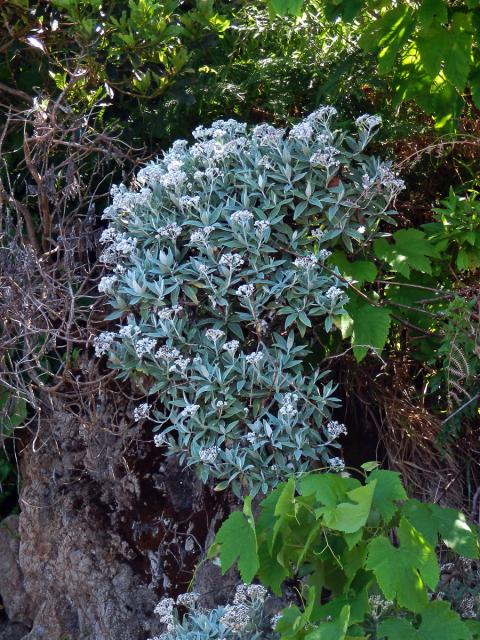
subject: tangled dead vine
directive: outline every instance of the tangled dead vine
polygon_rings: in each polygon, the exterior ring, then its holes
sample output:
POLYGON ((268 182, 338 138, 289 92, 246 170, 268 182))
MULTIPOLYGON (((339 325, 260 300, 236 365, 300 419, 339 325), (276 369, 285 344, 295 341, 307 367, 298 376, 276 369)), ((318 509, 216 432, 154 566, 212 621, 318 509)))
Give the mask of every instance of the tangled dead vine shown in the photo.
POLYGON ((112 403, 125 403, 127 387, 120 388, 112 379, 112 373, 104 371, 84 353, 92 335, 97 333, 104 315, 96 288, 102 271, 96 260, 96 247, 99 230, 97 213, 106 203, 112 181, 127 180, 135 166, 147 156, 144 149, 133 149, 121 141, 119 131, 102 131, 100 123, 101 105, 96 105, 86 114, 78 115, 67 102, 65 92, 54 101, 38 98, 26 110, 2 103, 3 115, 0 136, 0 385, 14 397, 25 401, 30 408, 25 426, 37 435, 41 419, 61 397, 64 409, 77 415, 81 424, 94 423, 99 399, 110 393, 112 403))

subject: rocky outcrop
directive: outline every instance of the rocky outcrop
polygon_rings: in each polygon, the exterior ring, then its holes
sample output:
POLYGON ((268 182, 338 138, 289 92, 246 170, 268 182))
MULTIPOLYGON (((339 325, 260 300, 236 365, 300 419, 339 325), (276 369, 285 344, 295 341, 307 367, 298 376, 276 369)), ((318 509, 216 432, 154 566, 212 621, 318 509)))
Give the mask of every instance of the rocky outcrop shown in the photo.
MULTIPOLYGON (((193 569, 226 506, 218 496, 205 490, 193 476, 162 456, 136 424, 118 418, 115 428, 99 415, 95 427, 82 423, 69 412, 58 410, 42 426, 33 443, 24 453, 22 467, 21 514, 6 521, 2 530, 12 532, 0 539, 1 595, 9 621, 23 624, 19 638, 27 640, 145 640, 162 631, 153 610, 161 595, 175 595, 187 590, 193 569)), ((218 573, 213 570, 216 599, 221 593, 218 573)), ((207 591, 211 580, 210 573, 204 587, 207 591)), ((11 626, 11 640, 16 632, 11 626)))

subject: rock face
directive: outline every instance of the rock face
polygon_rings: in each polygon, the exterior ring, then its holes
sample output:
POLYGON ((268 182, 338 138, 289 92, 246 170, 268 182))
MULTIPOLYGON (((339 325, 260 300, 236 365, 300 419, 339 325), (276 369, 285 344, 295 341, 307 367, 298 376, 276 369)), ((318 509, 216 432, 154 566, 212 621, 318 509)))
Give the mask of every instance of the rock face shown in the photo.
POLYGON ((20 544, 18 516, 12 515, 0 522, 0 593, 2 598, 3 606, 7 619, 0 622, 0 640, 14 640, 25 635, 33 618, 33 608, 24 586, 24 578, 19 563, 19 548, 20 544))
POLYGON ((11 640, 16 637, 12 623, 21 623, 17 637, 28 640, 145 640, 159 633, 161 629, 153 610, 160 597, 185 592, 195 566, 216 524, 215 513, 220 519, 226 506, 171 460, 165 461, 138 426, 118 419, 116 428, 100 415, 94 427, 82 423, 70 413, 57 409, 49 420, 45 420, 34 442, 23 455, 20 516, 7 519, 0 533, 0 592, 10 624, 11 640))

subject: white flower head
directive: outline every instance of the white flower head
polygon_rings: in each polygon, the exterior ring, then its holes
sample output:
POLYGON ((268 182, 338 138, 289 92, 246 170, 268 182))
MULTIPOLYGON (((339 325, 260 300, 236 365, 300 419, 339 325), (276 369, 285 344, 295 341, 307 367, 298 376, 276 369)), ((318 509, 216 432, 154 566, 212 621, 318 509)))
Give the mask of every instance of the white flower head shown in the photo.
POLYGON ((175 223, 171 223, 163 226, 158 229, 157 232, 158 237, 171 239, 169 240, 174 241, 182 234, 182 228, 175 223))
POLYGON ((333 457, 328 459, 328 463, 330 467, 333 471, 341 471, 345 469, 345 463, 343 459, 339 457, 333 457))
POLYGON ((181 356, 175 360, 173 364, 169 368, 169 372, 176 373, 185 377, 187 368, 191 361, 192 360, 181 356))
POLYGON ((139 406, 134 409, 134 418, 135 422, 137 422, 143 419, 148 418, 150 410, 150 406, 147 402, 140 404, 139 406))
POLYGON ((146 338, 142 338, 137 341, 135 345, 135 351, 138 358, 142 358, 145 355, 151 353, 154 349, 156 345, 157 341, 154 339, 146 338))
POLYGON ((98 290, 100 293, 104 293, 108 294, 113 292, 114 286, 118 279, 116 275, 102 277, 98 285, 98 290))
POLYGON ((220 451, 219 447, 215 446, 204 448, 199 451, 199 456, 201 461, 205 464, 213 464, 216 460, 220 451))
POLYGON ((244 297, 249 298, 253 296, 255 291, 255 289, 254 285, 250 284, 247 284, 239 286, 235 293, 240 297, 244 297))
POLYGON ((159 447, 163 446, 166 442, 166 438, 164 434, 155 434, 154 437, 154 443, 155 447, 159 447))
POLYGON ((309 255, 297 257, 294 261, 293 264, 299 269, 308 271, 318 265, 318 259, 314 254, 309 254, 309 255))
POLYGON ((225 336, 225 332, 221 330, 212 328, 206 331, 205 334, 208 340, 209 340, 215 343, 223 337, 225 336))
POLYGON ((327 431, 329 435, 332 439, 335 439, 342 435, 347 435, 347 430, 344 424, 340 423, 337 421, 329 421, 326 426, 327 431))
POLYGON ((214 230, 214 226, 206 226, 202 228, 193 231, 190 237, 190 244, 201 244, 206 246, 208 244, 208 240, 210 235, 214 230))
POLYGON ((159 348, 155 354, 156 359, 164 360, 168 362, 173 361, 179 358, 180 354, 179 350, 173 347, 165 345, 159 348))
POLYGON ((342 289, 335 286, 331 286, 326 292, 324 296, 334 302, 344 294, 344 292, 342 289))
POLYGON ((312 231, 312 236, 318 240, 321 241, 324 236, 326 235, 326 231, 319 229, 315 229, 313 230, 312 231))
POLYGON ((180 412, 179 417, 181 419, 186 418, 190 418, 196 415, 198 411, 200 408, 200 406, 196 404, 192 404, 188 405, 180 412))
POLYGON ((174 599, 166 597, 161 600, 156 606, 153 612, 160 617, 160 621, 164 623, 171 623, 173 620, 173 611, 175 604, 174 599))
POLYGON ((95 356, 99 357, 109 352, 117 335, 112 332, 102 332, 100 335, 95 337, 93 341, 93 345, 95 350, 95 356))
POLYGON ((308 143, 311 139, 314 133, 314 130, 312 126, 308 121, 304 121, 292 127, 289 133, 289 138, 305 143, 308 143))
POLYGON ((239 341, 237 340, 231 340, 231 341, 224 343, 222 348, 233 356, 238 349, 239 347, 239 341))
POLYGON ((221 256, 219 263, 219 265, 227 268, 232 271, 233 271, 243 266, 244 262, 243 258, 237 254, 230 253, 226 253, 221 256))
POLYGON ((264 358, 264 352, 262 351, 258 351, 248 354, 245 358, 246 362, 250 365, 255 366, 253 367, 258 367, 263 360, 264 358))
POLYGON ((188 593, 180 594, 177 598, 176 605, 183 606, 189 608, 193 608, 196 604, 200 597, 200 594, 196 592, 190 592, 188 593))
POLYGON ((253 213, 247 210, 243 210, 235 212, 230 216, 232 221, 243 226, 247 225, 254 217, 253 213))
POLYGON ((247 627, 251 619, 251 608, 245 604, 238 604, 234 605, 226 605, 224 615, 220 618, 220 622, 234 633, 239 633, 247 627))

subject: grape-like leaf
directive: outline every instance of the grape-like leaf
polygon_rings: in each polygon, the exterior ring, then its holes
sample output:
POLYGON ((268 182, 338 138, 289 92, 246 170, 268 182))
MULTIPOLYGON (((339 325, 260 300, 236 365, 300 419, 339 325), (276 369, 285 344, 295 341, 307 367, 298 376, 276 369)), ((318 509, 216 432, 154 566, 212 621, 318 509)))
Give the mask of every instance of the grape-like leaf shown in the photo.
POLYGON ((372 570, 380 587, 387 599, 392 600, 397 600, 398 604, 412 611, 419 612, 428 604, 427 592, 426 588, 435 589, 439 579, 439 569, 434 548, 406 519, 402 518, 398 529, 399 547, 394 547, 388 538, 381 536, 375 538, 369 543, 366 568, 372 570))
POLYGON ((386 638, 389 640, 433 640, 434 638, 444 640, 470 640, 472 635, 468 627, 461 619, 451 608, 449 603, 442 601, 436 601, 429 604, 421 613, 421 622, 417 629, 407 620, 403 618, 386 618, 379 626, 378 636, 379 640, 386 638))

